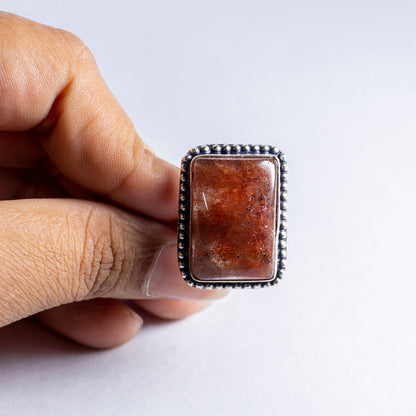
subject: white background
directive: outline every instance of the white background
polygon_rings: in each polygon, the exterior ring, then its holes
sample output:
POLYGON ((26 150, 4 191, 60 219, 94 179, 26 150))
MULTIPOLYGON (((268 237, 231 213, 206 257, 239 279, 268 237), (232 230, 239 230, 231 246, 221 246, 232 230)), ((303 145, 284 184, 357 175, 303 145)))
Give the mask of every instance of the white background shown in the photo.
POLYGON ((139 132, 159 154, 177 165, 188 148, 208 142, 246 142, 278 144, 287 154, 289 163, 289 213, 288 272, 276 289, 235 292, 211 308, 182 322, 167 323, 149 317, 137 338, 119 349, 95 352, 71 343, 28 320, 0 330, 0 415, 320 415, 416 415, 415 255, 416 173, 416 3, 412 1, 241 1, 212 0, 94 1, 0 0, 0 8, 79 34, 94 53, 105 79, 135 123, 139 132))

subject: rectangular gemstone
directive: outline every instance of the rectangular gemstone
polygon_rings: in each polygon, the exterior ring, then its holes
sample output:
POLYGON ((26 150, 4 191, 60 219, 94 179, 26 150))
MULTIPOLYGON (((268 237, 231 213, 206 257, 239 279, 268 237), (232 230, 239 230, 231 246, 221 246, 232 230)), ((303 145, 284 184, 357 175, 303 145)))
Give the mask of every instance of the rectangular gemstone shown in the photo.
POLYGON ((193 279, 204 282, 211 281, 259 281, 268 281, 274 278, 276 267, 276 237, 279 178, 279 163, 277 158, 271 155, 211 155, 199 155, 192 160, 190 168, 190 198, 191 196, 189 253, 190 271, 193 279))

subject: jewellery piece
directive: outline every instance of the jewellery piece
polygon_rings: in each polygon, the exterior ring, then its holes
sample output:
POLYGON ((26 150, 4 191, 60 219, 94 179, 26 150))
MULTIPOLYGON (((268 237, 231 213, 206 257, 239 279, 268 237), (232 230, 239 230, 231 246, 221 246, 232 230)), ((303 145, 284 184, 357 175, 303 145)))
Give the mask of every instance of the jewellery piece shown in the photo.
POLYGON ((274 285, 282 277, 286 262, 287 198, 287 165, 285 155, 277 147, 265 145, 245 145, 216 144, 195 147, 186 154, 182 160, 179 203, 178 238, 178 253, 179 265, 183 278, 192 286, 200 288, 254 288, 274 285))

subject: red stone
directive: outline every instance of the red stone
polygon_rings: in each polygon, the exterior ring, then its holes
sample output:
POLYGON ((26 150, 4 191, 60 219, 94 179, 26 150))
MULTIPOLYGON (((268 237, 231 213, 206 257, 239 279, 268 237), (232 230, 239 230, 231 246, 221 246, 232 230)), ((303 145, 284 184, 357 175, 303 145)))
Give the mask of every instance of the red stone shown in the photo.
POLYGON ((227 156, 207 155, 194 157, 191 166, 191 216, 190 239, 190 271, 195 280, 204 281, 267 281, 273 279, 276 267, 276 228, 278 181, 278 160, 272 156, 227 156))

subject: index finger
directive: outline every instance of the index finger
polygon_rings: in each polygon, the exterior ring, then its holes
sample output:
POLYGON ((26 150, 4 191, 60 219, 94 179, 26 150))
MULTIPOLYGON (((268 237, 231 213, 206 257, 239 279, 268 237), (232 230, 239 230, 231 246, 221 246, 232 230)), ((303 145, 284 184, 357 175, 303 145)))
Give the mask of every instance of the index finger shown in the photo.
POLYGON ((96 194, 101 195, 123 206, 154 218, 166 221, 175 220, 177 215, 178 169, 157 157, 144 143, 135 130, 134 125, 110 91, 100 74, 92 54, 79 38, 73 35, 2 11, 0 15, 0 52, 1 56, 0 75, 0 131, 35 131, 37 139, 41 133, 41 142, 49 158, 62 174, 78 185, 96 194))

